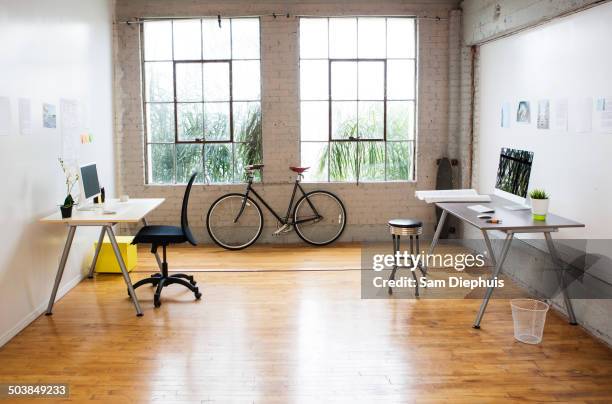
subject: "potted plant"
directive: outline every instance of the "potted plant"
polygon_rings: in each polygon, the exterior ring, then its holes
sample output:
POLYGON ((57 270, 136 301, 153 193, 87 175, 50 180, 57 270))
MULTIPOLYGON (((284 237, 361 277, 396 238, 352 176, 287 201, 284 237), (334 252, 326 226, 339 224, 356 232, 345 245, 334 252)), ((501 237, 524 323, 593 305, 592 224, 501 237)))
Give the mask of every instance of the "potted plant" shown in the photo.
POLYGON ((535 220, 543 221, 546 220, 546 216, 548 211, 549 203, 549 196, 544 190, 540 189, 533 189, 529 195, 531 199, 531 208, 534 221, 535 220))
POLYGON ((62 218, 70 218, 72 214, 72 209, 75 203, 74 199, 71 194, 73 188, 76 183, 79 179, 79 176, 77 171, 65 165, 63 158, 62 160, 61 156, 58 160, 63 171, 66 179, 66 183, 67 195, 63 203, 60 207, 62 218))

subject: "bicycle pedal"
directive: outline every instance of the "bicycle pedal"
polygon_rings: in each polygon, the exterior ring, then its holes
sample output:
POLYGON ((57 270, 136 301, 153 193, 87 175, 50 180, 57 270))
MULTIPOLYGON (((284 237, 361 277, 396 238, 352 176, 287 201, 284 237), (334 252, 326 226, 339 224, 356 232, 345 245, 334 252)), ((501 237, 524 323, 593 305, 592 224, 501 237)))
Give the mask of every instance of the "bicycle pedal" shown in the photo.
POLYGON ((273 236, 278 236, 284 233, 287 233, 291 231, 293 226, 286 224, 282 226, 273 233, 273 236))

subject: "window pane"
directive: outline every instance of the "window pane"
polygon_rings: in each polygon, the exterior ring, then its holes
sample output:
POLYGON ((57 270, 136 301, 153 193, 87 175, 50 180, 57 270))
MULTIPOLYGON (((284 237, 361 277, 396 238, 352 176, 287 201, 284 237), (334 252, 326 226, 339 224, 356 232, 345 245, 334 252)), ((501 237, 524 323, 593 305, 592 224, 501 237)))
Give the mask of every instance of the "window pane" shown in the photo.
POLYGON ((218 20, 216 19, 207 18, 202 20, 203 55, 203 59, 231 59, 231 53, 230 26, 230 19, 221 19, 221 27, 219 27, 218 20))
POLYGON ((204 120, 205 140, 230 140, 229 131, 229 102, 225 103, 204 103, 204 120))
POLYGON ((329 18, 329 50, 330 58, 357 58, 357 22, 356 18, 329 18))
POLYGON ((147 133, 149 142, 174 142, 175 138, 174 133, 175 129, 174 124, 174 107, 172 103, 164 104, 146 104, 147 118, 147 133))
POLYGON ((359 142, 359 179, 366 181, 383 181, 385 178, 385 142, 359 142))
POLYGON ((342 102, 332 102, 332 139, 348 139, 352 137, 357 139, 358 135, 357 130, 357 102, 351 101, 353 102, 340 101, 342 102))
POLYGON ((387 142, 387 180, 409 180, 413 178, 412 169, 413 165, 412 142, 387 142))
POLYGON ((384 85, 384 62, 359 62, 358 69, 358 73, 359 79, 358 83, 359 97, 360 100, 383 100, 385 88, 384 85))
POLYGON ((414 140, 414 101, 391 101, 387 103, 387 140, 414 140))
POLYGON ((385 56, 386 27, 385 22, 385 18, 358 18, 358 54, 359 58, 384 58, 385 56))
POLYGON ((329 136, 329 103, 326 101, 306 101, 301 103, 301 139, 310 141, 321 140, 328 140, 329 136))
POLYGON ((233 174, 232 144, 205 144, 205 169, 206 181, 212 183, 228 183, 232 182, 233 174))
POLYGON ((196 181, 202 182, 203 178, 202 151, 202 144, 176 144, 176 183, 187 183, 193 173, 197 171, 200 174, 196 177, 196 181))
POLYGON ((304 173, 304 179, 307 181, 328 181, 328 143, 326 142, 301 142, 301 165, 304 167, 310 167, 310 169, 304 173))
POLYGON ((331 67, 331 96, 332 100, 357 100, 357 62, 332 62, 331 67))
POLYGON ((171 62, 147 62, 145 65, 145 81, 146 93, 145 95, 146 101, 155 101, 170 102, 174 101, 173 78, 173 66, 171 62))
POLYGON ((389 60, 387 63, 387 95, 388 99, 401 99, 405 100, 410 99, 414 99, 415 93, 414 89, 415 81, 415 66, 413 60, 389 60))
POLYGON ((176 91, 177 101, 182 102, 189 102, 202 101, 202 63, 177 63, 175 67, 176 69, 176 91))
POLYGON ((331 181, 355 181, 357 177, 356 173, 357 153, 357 142, 330 142, 329 161, 329 176, 331 181))
POLYGON ((146 61, 159 60, 172 60, 172 21, 150 21, 148 22, 144 22, 143 28, 144 32, 144 58, 146 61))
POLYGON ((150 181, 153 183, 174 183, 174 155, 173 157, 174 148, 174 144, 149 144, 149 171, 150 181))
POLYGON ((261 120, 261 107, 259 102, 235 102, 233 106, 234 141, 247 142, 253 141, 261 144, 262 133, 261 120))
POLYGON ((259 25, 259 18, 240 18, 238 19, 232 19, 231 23, 232 43, 232 59, 260 59, 259 25))
POLYGON ((203 67, 204 87, 204 101, 229 101, 229 63, 204 63, 203 67))
POLYGON ((300 63, 300 98, 303 100, 327 100, 329 97, 329 89, 328 85, 329 65, 327 60, 302 60, 300 63))
POLYGON ((414 19, 410 18, 387 18, 387 58, 415 58, 415 36, 414 19))
MULTIPOLYGON (((244 167, 250 164, 259 164, 263 162, 261 142, 253 141, 252 142, 242 143, 235 143, 235 158, 234 181, 246 181, 246 174, 244 170, 244 167)), ((261 170, 256 170, 254 177, 257 180, 261 180, 261 170)))
POLYGON ((260 61, 237 61, 233 63, 232 70, 232 80, 233 100, 237 101, 260 100, 260 61))
POLYGON ((358 104, 358 118, 359 126, 358 130, 359 138, 368 139, 384 139, 384 102, 372 102, 360 101, 358 104))
POLYGON ((174 60, 197 60, 201 59, 202 51, 201 36, 201 21, 199 20, 173 20, 173 27, 174 60))
POLYGON ((300 58, 328 58, 328 20, 325 18, 302 18, 300 21, 300 58))
POLYGON ((178 136, 179 140, 188 140, 203 139, 203 118, 202 103, 189 103, 181 104, 177 104, 178 128, 178 136))

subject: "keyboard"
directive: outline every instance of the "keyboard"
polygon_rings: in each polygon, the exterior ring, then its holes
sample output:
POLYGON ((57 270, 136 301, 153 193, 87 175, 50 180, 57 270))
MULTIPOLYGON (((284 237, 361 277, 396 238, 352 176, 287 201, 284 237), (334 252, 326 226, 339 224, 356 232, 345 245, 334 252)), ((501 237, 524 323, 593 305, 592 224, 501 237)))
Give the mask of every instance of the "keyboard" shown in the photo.
POLYGON ((488 206, 480 205, 470 205, 472 206, 468 206, 467 208, 474 211, 478 213, 494 213, 495 211, 496 210, 488 206))

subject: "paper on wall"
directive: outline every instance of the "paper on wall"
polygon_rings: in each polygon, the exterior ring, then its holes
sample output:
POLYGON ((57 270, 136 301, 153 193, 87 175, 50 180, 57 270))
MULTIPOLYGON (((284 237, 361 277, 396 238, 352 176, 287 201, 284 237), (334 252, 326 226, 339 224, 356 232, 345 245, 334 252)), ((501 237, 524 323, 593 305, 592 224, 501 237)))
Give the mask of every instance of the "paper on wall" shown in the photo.
POLYGON ((31 103, 30 99, 24 98, 19 98, 18 103, 19 130, 21 135, 31 135, 33 132, 32 128, 31 111, 31 103))
POLYGON ((10 134, 11 124, 11 116, 10 99, 7 97, 0 97, 0 136, 7 136, 10 134))
POLYGON ((595 108, 597 131, 603 133, 612 133, 612 96, 608 97, 600 97, 596 99, 595 108))
POLYGON ((61 154, 63 159, 67 161, 78 161, 79 141, 79 119, 78 104, 76 100, 62 99, 60 101, 60 118, 61 140, 61 154))
POLYGON ((568 99, 560 99, 555 101, 553 105, 553 127, 558 130, 564 131, 568 130, 568 99))
POLYGON ((576 107, 576 111, 575 115, 576 119, 576 133, 588 133, 592 132, 592 121, 593 99, 589 96, 578 101, 576 107))
POLYGON ((511 105, 511 103, 509 102, 505 102, 502 104, 501 113, 501 127, 504 128, 509 128, 510 126, 511 105))

